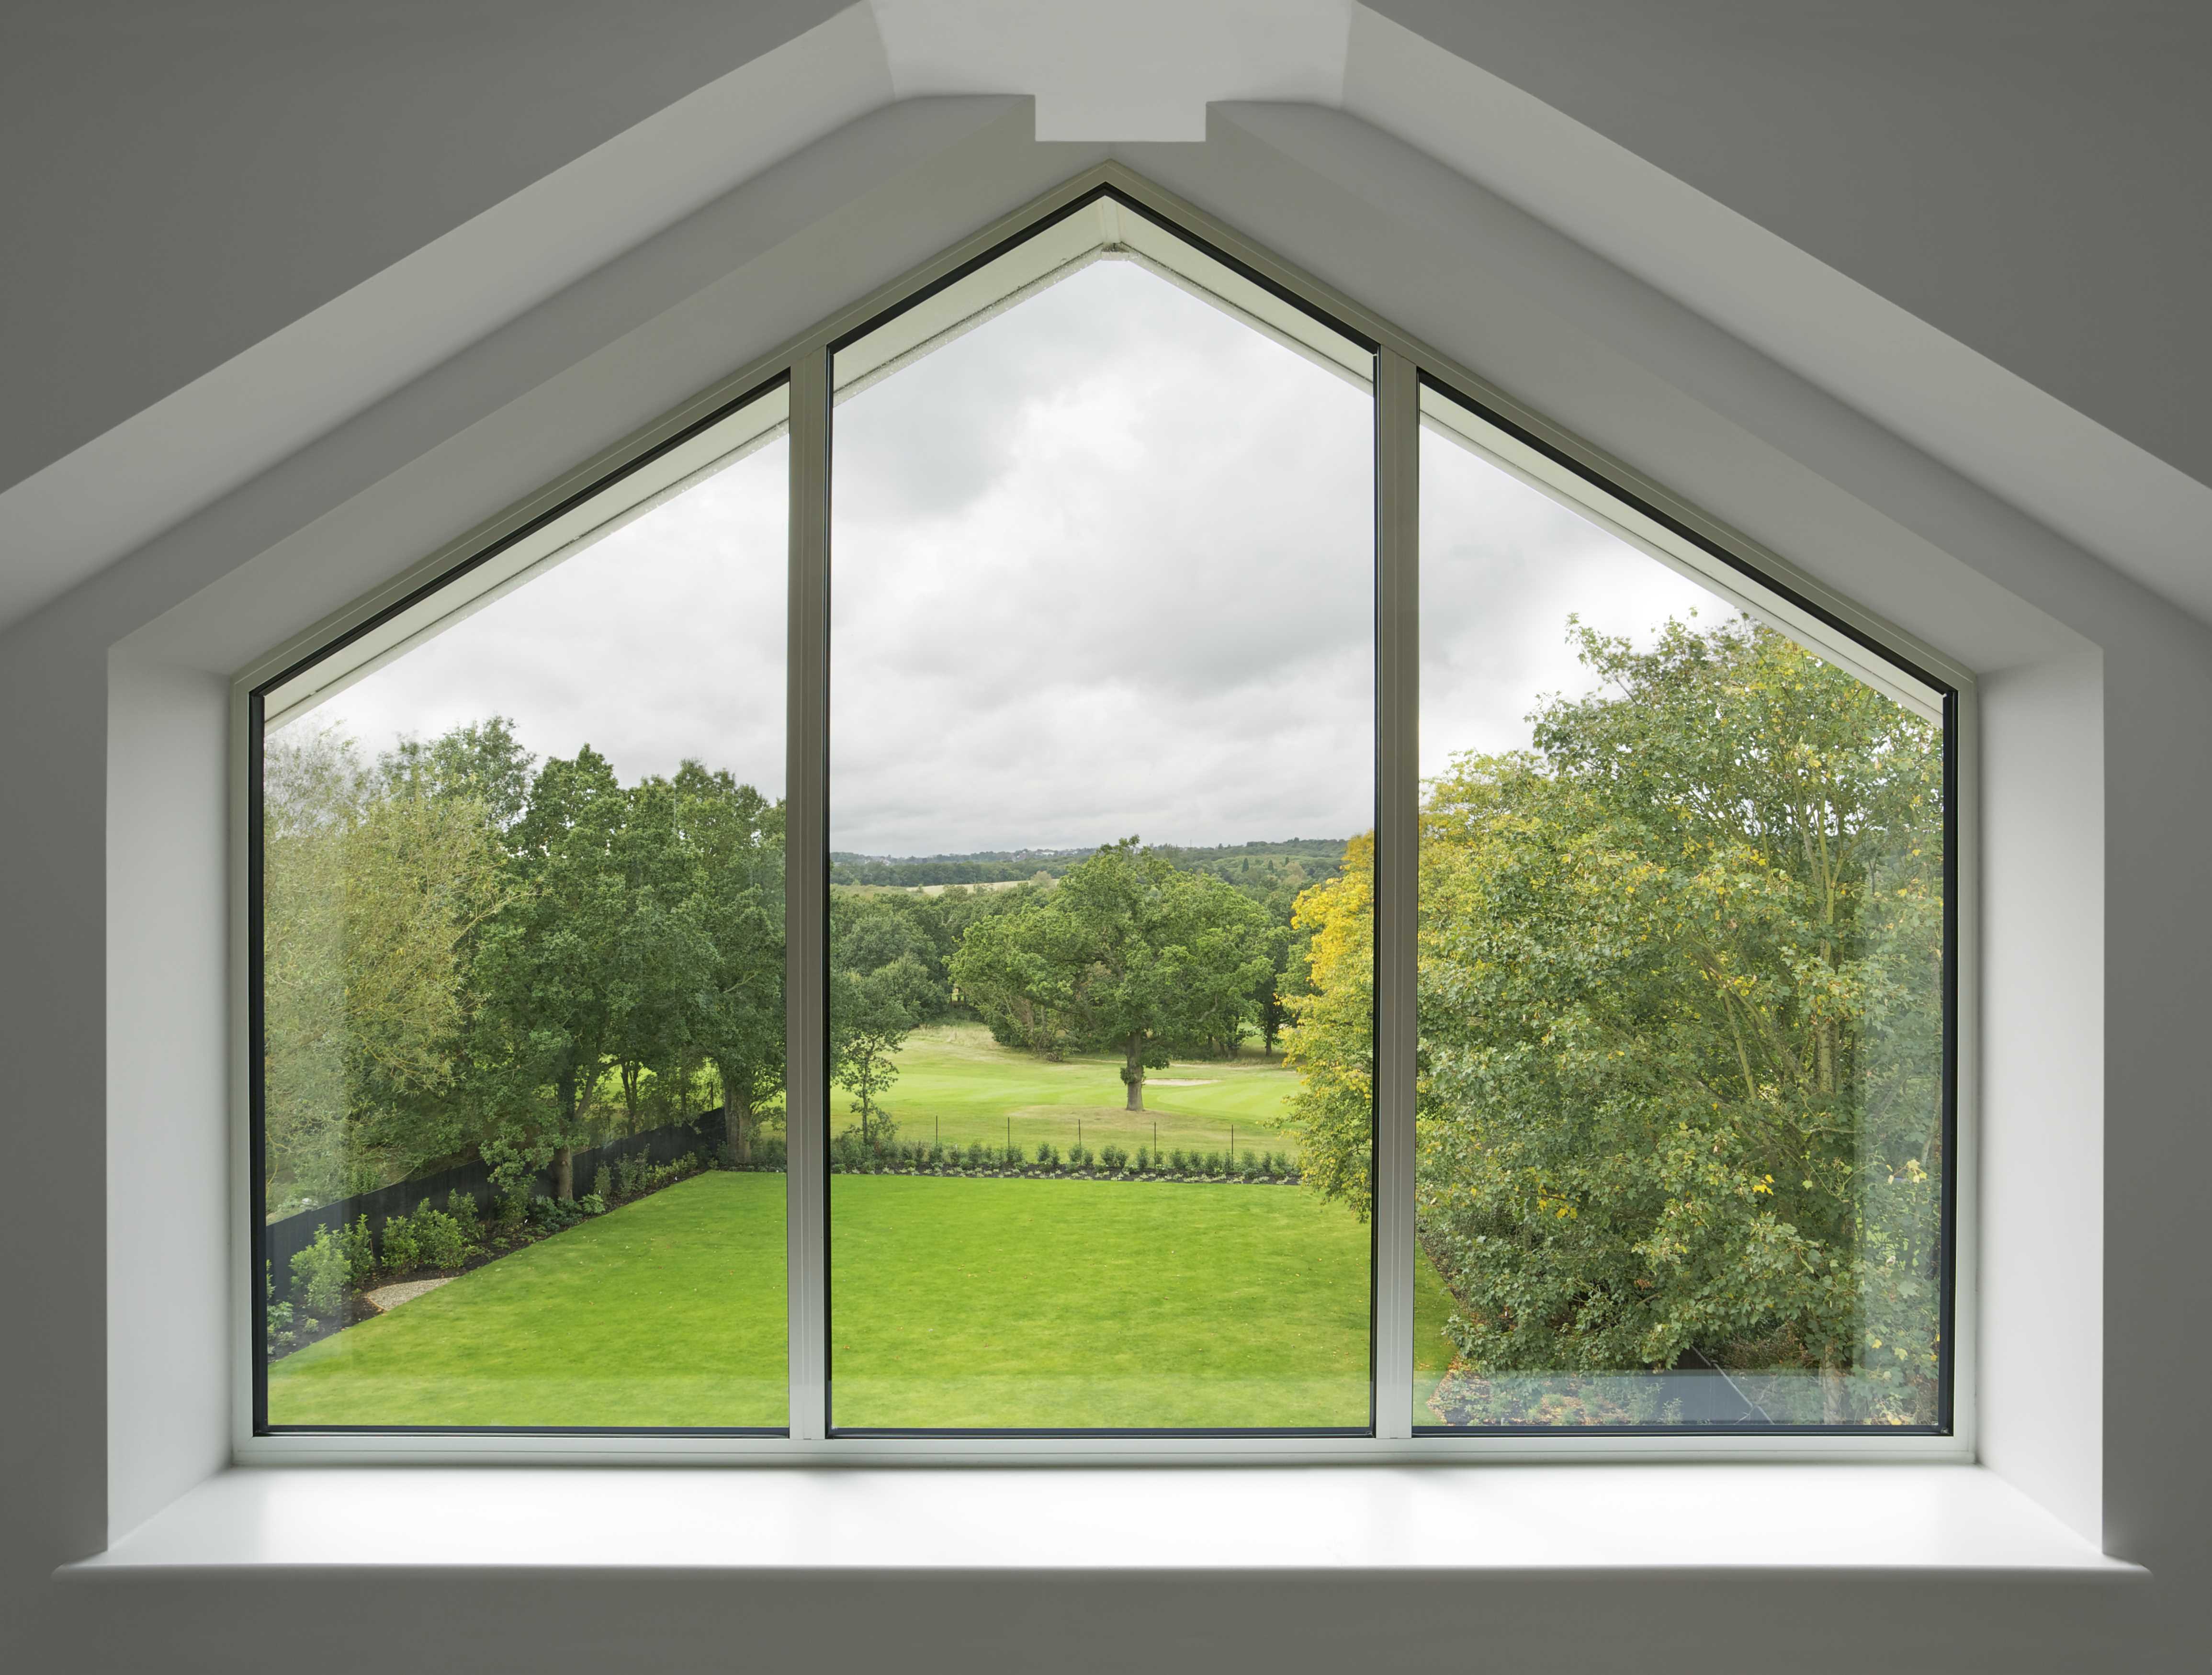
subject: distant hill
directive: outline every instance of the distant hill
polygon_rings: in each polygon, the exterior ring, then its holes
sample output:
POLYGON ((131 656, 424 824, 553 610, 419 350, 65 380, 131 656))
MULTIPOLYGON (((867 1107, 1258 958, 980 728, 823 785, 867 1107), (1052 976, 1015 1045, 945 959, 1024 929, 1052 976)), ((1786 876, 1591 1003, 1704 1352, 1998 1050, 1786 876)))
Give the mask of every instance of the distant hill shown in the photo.
MULTIPOLYGON (((1032 880, 1041 873, 1056 878, 1097 852, 1093 847, 1070 849, 1016 849, 915 857, 872 856, 847 852, 830 854, 832 884, 902 887, 989 884, 1032 880)), ((1295 865, 1310 883, 1334 874, 1340 865, 1346 840, 1293 838, 1211 847, 1156 846, 1181 868, 1209 873, 1246 887, 1270 881, 1295 865)))

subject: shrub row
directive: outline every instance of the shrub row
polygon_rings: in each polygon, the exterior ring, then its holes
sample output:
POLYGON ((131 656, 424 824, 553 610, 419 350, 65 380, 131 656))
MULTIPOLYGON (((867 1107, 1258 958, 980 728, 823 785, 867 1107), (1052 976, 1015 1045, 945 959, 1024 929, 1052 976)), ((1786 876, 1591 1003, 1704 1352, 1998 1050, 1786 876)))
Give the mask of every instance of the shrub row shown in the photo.
POLYGON ((1287 1153, 1244 1151, 1238 1156, 1178 1149, 1157 1154, 1141 1146, 1133 1154, 1115 1144, 1095 1149, 1078 1144, 1062 1150, 1052 1143, 1039 1144, 1030 1154, 1018 1147, 890 1142, 870 1146, 849 1132, 832 1143, 830 1162, 833 1171, 845 1173, 921 1173, 941 1171, 1035 1176, 1073 1174, 1127 1178, 1297 1181, 1297 1166, 1287 1153))

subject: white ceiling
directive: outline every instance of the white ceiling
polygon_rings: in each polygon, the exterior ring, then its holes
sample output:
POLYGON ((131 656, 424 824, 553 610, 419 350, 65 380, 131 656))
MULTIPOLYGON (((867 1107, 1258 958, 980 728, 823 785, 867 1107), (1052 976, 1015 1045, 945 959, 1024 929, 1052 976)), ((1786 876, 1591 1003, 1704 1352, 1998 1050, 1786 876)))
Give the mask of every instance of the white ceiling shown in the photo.
POLYGON ((1352 0, 1116 0, 1108 5, 1079 0, 876 0, 873 5, 898 96, 999 92, 1034 95, 1039 140, 1203 141, 1207 104, 1233 100, 1338 104, 1345 79, 1352 0))
POLYGON ((11 234, 0 255, 0 624, 18 617, 616 254, 838 126, 895 99, 958 91, 1033 94, 1040 138, 1200 139, 1209 102, 1261 100, 1337 105, 1507 197, 2209 621, 2212 436, 2200 399, 2212 333, 2196 303, 2212 252, 2201 186, 2212 166, 2212 120, 2195 93, 2212 60, 2212 8, 2120 0, 1866 0, 1783 7, 1737 0, 882 0, 840 10, 833 1, 387 0, 374 9, 312 0, 15 0, 0 25, 0 209, 11 234))

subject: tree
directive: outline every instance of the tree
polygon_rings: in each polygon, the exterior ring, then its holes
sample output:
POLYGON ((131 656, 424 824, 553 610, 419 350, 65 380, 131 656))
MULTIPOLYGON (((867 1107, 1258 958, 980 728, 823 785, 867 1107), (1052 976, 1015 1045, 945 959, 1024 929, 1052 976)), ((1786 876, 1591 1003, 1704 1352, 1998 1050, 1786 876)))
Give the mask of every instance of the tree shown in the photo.
MULTIPOLYGON (((1936 1365, 1942 891, 1942 741, 1935 727, 1778 634, 1741 622, 1701 634, 1674 624, 1650 651, 1582 630, 1581 656, 1606 683, 1594 696, 1540 710, 1530 752, 1462 758, 1427 795, 1422 848, 1416 1227, 1459 1308, 1452 1330, 1466 1365, 1479 1372, 1595 1372, 1670 1367, 1693 1351, 1728 1368, 1817 1371, 1821 1420, 1932 1418, 1936 1365)), ((1312 998, 1301 1002, 1291 1052, 1307 1078, 1297 1103, 1309 1176, 1354 1203, 1364 1201, 1364 1133, 1348 1118, 1364 1101, 1365 964, 1334 953, 1367 945, 1370 851, 1358 850, 1340 886, 1310 893, 1300 912, 1315 925, 1312 998)))
POLYGON ((477 932, 499 905, 498 848, 482 803, 465 787, 447 790, 362 768, 354 743, 336 731, 290 728, 274 735, 264 748, 263 856, 264 1102, 269 1169, 297 1195, 319 1203, 398 1179, 468 1142, 453 1099, 472 998, 464 980, 477 932))
POLYGON ((623 1021, 621 966, 635 901, 618 858, 631 805, 605 758, 586 745, 574 760, 549 759, 533 780, 527 808, 510 834, 512 890, 479 944, 472 979, 482 1000, 478 1066, 493 1133, 484 1154, 512 1170, 551 1162, 559 1198, 574 1197, 573 1150, 588 1138, 586 1123, 623 1021))
POLYGON ((872 1148, 889 1137, 890 1125, 880 1104, 882 1093, 897 1078, 896 1056, 912 1029, 941 1004, 935 956, 916 921, 890 903, 848 895, 832 901, 830 1018, 833 1080, 853 1094, 858 1107, 862 1142, 872 1148))
POLYGON ((1371 1211, 1374 1106, 1373 990, 1373 836, 1364 833, 1349 841, 1340 874, 1301 895, 1292 924, 1306 941, 1307 988, 1284 1001, 1293 1022, 1286 1040, 1285 1062, 1301 1074, 1289 1106, 1289 1124, 1299 1135, 1302 1180, 1326 1197, 1346 1203, 1364 1220, 1371 1211))
POLYGON ((350 1191, 349 1121, 352 1102, 347 1077, 343 904, 346 835, 358 815, 362 779, 357 753, 342 734, 295 726, 270 734, 264 747, 262 807, 263 1084, 266 1169, 273 1202, 278 1181, 308 1203, 326 1203, 350 1191))
POLYGON ((1178 870, 1167 857, 1130 839, 1103 848, 1015 912, 970 925, 951 964, 955 987, 1001 1037, 1050 1054, 1071 1049, 1117 1053, 1129 1111, 1142 1111, 1145 1071, 1166 1066, 1174 1053, 1200 1051, 1240 1031, 1252 1014, 1254 991, 1269 972, 1264 913, 1249 899, 1218 878, 1178 870))
POLYGON ((713 953, 692 1040, 716 1071, 722 1095, 730 1160, 748 1164, 759 1114, 783 1094, 786 1071, 783 968, 785 942, 783 805, 769 802, 756 789, 687 760, 672 780, 678 833, 690 865, 690 907, 713 953))
POLYGON ((648 778, 627 792, 627 809, 606 856, 623 890, 623 925, 606 970, 612 1014, 609 1048, 623 1101, 625 1129, 635 1133, 641 1125, 641 1101, 647 1077, 675 1078, 693 1059, 717 977, 717 954, 698 902, 695 862, 679 815, 681 795, 668 780, 648 778))
POLYGON ((465 798, 477 805, 494 830, 503 833, 514 826, 528 804, 533 757, 516 740, 510 719, 495 715, 483 722, 464 724, 427 743, 413 737, 403 738, 379 760, 379 775, 386 789, 450 800, 465 798))

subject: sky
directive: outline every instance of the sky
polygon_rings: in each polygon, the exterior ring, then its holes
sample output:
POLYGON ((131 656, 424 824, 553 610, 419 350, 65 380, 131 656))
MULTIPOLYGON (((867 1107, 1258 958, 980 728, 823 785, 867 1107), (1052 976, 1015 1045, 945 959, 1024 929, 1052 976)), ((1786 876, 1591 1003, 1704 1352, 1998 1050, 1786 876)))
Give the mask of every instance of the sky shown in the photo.
MULTIPOLYGON (((1348 834, 1372 824, 1372 417, 1368 393, 1132 263, 1098 262, 840 404, 833 419, 832 848, 884 856, 1088 846, 1126 836, 1188 845, 1348 834)), ((513 718, 524 744, 542 757, 592 744, 628 782, 696 756, 771 793, 782 792, 787 444, 778 441, 688 490, 342 692, 303 723, 343 727, 370 753, 495 713, 513 718)), ((1670 613, 1720 621, 1723 602, 1448 440, 1423 434, 1423 774, 1436 774, 1456 751, 1522 745, 1540 695, 1588 689, 1565 637, 1568 614, 1644 640, 1670 613)))

